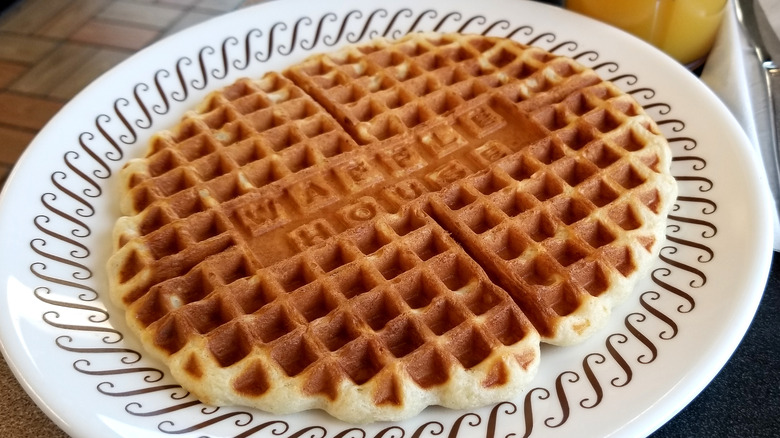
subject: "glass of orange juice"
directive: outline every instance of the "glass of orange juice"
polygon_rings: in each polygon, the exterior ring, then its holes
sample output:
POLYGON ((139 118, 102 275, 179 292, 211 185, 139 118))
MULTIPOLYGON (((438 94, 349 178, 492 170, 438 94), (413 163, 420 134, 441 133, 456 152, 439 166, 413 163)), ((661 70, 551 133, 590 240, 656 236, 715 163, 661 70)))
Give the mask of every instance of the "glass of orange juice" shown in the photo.
POLYGON ((565 0, 566 8, 608 23, 627 31, 651 43, 691 69, 699 67, 704 61, 713 44, 724 14, 727 0, 565 0))

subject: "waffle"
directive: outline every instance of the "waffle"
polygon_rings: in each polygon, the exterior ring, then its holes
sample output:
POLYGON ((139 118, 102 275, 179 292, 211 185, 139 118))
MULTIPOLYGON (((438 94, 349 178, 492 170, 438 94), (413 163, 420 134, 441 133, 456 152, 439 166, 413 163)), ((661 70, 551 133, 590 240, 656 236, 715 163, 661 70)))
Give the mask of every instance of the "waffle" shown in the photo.
POLYGON ((669 172, 670 150, 654 122, 631 97, 574 60, 501 38, 470 35, 413 34, 397 41, 379 40, 312 57, 280 73, 271 72, 259 79, 242 79, 212 94, 172 130, 155 134, 145 158, 131 160, 121 171, 121 214, 113 231, 114 253, 108 263, 112 300, 126 310, 128 324, 149 351, 164 361, 180 384, 207 404, 250 406, 278 414, 320 408, 340 419, 357 423, 408 418, 430 405, 470 409, 517 396, 534 376, 540 363, 540 342, 566 346, 584 340, 605 323, 612 308, 628 295, 657 252, 677 189, 669 172))

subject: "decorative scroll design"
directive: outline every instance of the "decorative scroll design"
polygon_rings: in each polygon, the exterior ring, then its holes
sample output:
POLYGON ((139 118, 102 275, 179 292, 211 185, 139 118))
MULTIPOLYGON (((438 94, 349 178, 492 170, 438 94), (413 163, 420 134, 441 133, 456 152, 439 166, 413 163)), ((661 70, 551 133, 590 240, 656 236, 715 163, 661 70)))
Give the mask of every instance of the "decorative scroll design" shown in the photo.
POLYGON ((501 424, 511 423, 523 437, 531 437, 541 429, 556 429, 568 423, 575 411, 596 409, 606 398, 605 388, 624 388, 630 385, 635 374, 663 354, 660 345, 681 333, 677 321, 696 308, 696 291, 708 282, 703 266, 716 256, 707 242, 719 233, 716 224, 708 218, 719 208, 708 196, 714 184, 706 175, 707 161, 693 153, 698 145, 695 139, 685 136, 686 123, 672 117, 673 107, 665 102, 655 102, 656 90, 641 86, 639 76, 621 72, 619 63, 601 60, 597 50, 581 50, 575 41, 560 41, 553 32, 538 33, 530 24, 517 26, 505 19, 491 20, 483 15, 467 16, 459 12, 385 8, 368 11, 351 10, 341 15, 333 12, 317 17, 303 17, 292 23, 277 22, 266 28, 252 28, 242 35, 229 36, 214 46, 205 46, 158 69, 148 80, 127 88, 128 97, 117 97, 108 111, 93 117, 90 128, 80 134, 62 158, 64 169, 49 176, 54 188, 40 196, 41 212, 33 220, 41 235, 31 240, 30 247, 39 258, 29 269, 44 285, 33 290, 36 298, 52 308, 41 316, 45 323, 61 332, 54 344, 78 357, 71 365, 75 371, 101 380, 94 387, 103 396, 127 399, 126 415, 159 419, 157 430, 173 435, 191 432, 208 433, 219 426, 238 432, 235 436, 248 437, 262 433, 290 437, 372 437, 377 438, 439 436, 497 436, 501 424), (99 215, 91 201, 104 195, 106 182, 125 157, 125 147, 136 143, 141 132, 153 128, 159 117, 181 107, 195 91, 207 88, 211 82, 262 64, 275 57, 383 36, 394 38, 415 31, 459 31, 504 36, 577 59, 618 84, 637 99, 668 135, 676 164, 685 170, 676 176, 682 190, 671 216, 666 245, 659 254, 661 265, 650 274, 654 286, 638 294, 638 310, 625 317, 621 331, 606 335, 602 350, 587 354, 578 365, 559 374, 553 382, 537 382, 546 386, 530 387, 521 401, 497 403, 486 415, 468 411, 446 424, 434 420, 409 430, 396 426, 326 428, 321 426, 300 427, 283 420, 267 420, 263 413, 204 406, 176 384, 170 383, 162 370, 142 365, 142 353, 123 346, 123 334, 110 326, 108 310, 98 304, 101 294, 87 260, 91 252, 85 241, 93 235, 90 225, 99 215), (140 375, 142 380, 134 388, 118 381, 119 376, 140 375), (551 417, 539 416, 540 406, 556 406, 551 417), (80 324, 65 320, 64 313, 81 315, 80 324), (627 345, 639 343, 642 353, 632 355, 627 345), (697 254, 694 265, 681 255, 692 251, 697 254), (95 335, 95 342, 81 340, 84 333, 95 335), (51 297, 54 289, 70 299, 51 297), (665 310, 674 302, 674 311, 665 310), (186 416, 171 417, 186 411, 186 416))

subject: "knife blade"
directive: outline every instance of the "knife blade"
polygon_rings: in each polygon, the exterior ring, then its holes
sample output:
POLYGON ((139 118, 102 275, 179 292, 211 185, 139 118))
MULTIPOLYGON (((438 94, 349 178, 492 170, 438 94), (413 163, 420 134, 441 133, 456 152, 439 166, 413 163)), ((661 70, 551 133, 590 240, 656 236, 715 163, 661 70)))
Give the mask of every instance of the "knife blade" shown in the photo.
POLYGON ((774 178, 772 186, 776 207, 780 213, 780 188, 780 165, 780 62, 780 58, 773 59, 771 50, 780 48, 780 40, 772 31, 767 19, 757 0, 735 0, 735 10, 737 19, 747 35, 757 57, 765 80, 765 89, 769 104, 769 122, 770 132, 769 139, 770 143, 765 150, 771 150, 775 175, 768 175, 769 178, 774 178), (761 26, 765 26, 769 31, 762 33, 761 26))

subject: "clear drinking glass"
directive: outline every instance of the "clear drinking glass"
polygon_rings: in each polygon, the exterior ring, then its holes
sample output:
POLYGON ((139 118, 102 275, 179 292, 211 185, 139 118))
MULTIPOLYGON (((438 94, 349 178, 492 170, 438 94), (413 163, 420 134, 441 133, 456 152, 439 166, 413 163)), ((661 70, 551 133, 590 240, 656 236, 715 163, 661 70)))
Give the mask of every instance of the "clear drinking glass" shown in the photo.
POLYGON ((728 0, 565 0, 566 8, 608 23, 627 31, 649 42, 667 53, 690 69, 695 69, 703 63, 714 42, 717 32, 722 20, 728 0))

